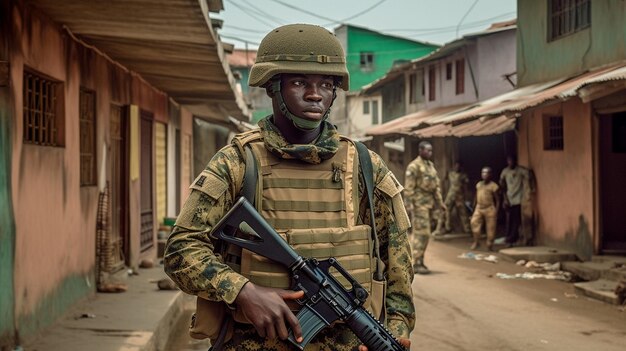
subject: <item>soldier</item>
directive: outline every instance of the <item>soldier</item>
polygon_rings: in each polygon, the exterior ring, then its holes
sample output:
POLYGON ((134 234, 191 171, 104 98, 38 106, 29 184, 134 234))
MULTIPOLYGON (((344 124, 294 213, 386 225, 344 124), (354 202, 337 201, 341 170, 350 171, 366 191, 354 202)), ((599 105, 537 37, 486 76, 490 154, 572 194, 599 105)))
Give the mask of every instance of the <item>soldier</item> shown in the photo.
POLYGON ((405 175, 405 197, 412 210, 411 221, 411 243, 413 259, 414 261, 413 266, 416 273, 421 274, 427 274, 431 271, 424 265, 424 256, 429 240, 431 233, 431 222, 434 206, 436 205, 440 206, 443 212, 447 212, 447 208, 442 199, 439 177, 433 164, 430 160, 432 156, 432 145, 426 141, 421 141, 418 146, 419 152, 419 156, 410 163, 407 167, 405 175))
POLYGON ((460 220, 464 232, 469 234, 470 228, 469 219, 465 205, 465 196, 467 192, 467 188, 469 181, 467 174, 462 171, 462 166, 460 161, 456 161, 451 172, 450 170, 447 177, 448 185, 448 191, 445 200, 445 204, 448 209, 448 215, 441 215, 439 218, 436 230, 434 235, 448 233, 451 231, 451 218, 452 210, 456 208, 456 213, 460 220))
MULTIPOLYGON (((320 26, 298 24, 279 27, 268 34, 260 44, 256 61, 251 70, 249 85, 264 87, 273 104, 273 114, 260 121, 258 129, 235 136, 233 143, 221 149, 191 186, 192 190, 179 216, 166 246, 164 261, 166 272, 185 292, 227 307, 227 313, 233 313, 235 321, 231 328, 221 327, 224 337, 212 333, 212 344, 223 345, 224 350, 296 350, 286 341, 290 327, 297 341, 301 341, 303 332, 293 310, 299 305, 293 301, 303 296, 303 292, 289 290, 289 278, 286 269, 266 259, 224 244, 208 234, 240 194, 249 155, 253 157, 259 169, 255 204, 259 212, 299 251, 307 251, 320 260, 334 255, 370 293, 371 305, 386 303, 386 326, 407 348, 415 317, 411 288, 413 276, 407 230, 410 225, 401 197, 402 187, 378 155, 370 151, 374 174, 360 172, 354 141, 342 136, 327 119, 338 88, 348 90, 349 78, 343 49, 334 35, 320 26), (373 177, 376 237, 372 238, 367 194, 364 190, 364 177, 373 177), (373 279, 375 253, 379 253, 387 284, 373 279)), ((306 350, 367 350, 344 323, 323 330, 313 338, 306 350)), ((217 310, 208 314, 219 319, 223 312, 217 310)))
POLYGON ((487 249, 492 252, 496 232, 497 218, 497 213, 499 206, 499 196, 498 192, 499 188, 497 184, 492 181, 492 171, 490 167, 484 167, 481 172, 481 176, 482 180, 477 183, 476 188, 476 197, 475 201, 474 212, 471 219, 471 223, 474 241, 470 249, 474 250, 479 247, 479 240, 483 224, 484 222, 487 234, 487 249))

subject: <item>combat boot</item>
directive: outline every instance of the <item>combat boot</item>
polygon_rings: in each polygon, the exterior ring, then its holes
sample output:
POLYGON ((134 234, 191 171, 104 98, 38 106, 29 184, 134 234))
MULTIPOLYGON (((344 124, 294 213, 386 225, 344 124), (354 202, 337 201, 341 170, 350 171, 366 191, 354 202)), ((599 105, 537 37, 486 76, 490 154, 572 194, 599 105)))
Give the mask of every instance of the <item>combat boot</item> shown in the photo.
POLYGON ((430 270, 424 265, 423 260, 423 259, 419 258, 421 259, 416 260, 415 264, 413 265, 414 271, 417 274, 422 274, 422 275, 431 273, 430 272, 430 270))

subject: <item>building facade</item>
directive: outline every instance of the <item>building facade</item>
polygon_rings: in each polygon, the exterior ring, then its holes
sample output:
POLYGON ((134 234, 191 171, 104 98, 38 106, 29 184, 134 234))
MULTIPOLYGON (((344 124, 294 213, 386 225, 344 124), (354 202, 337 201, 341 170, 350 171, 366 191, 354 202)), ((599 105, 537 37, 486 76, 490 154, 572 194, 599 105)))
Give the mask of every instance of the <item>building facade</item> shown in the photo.
POLYGON ((338 127, 341 133, 358 138, 363 137, 367 129, 373 125, 383 123, 382 116, 382 96, 371 95, 366 98, 359 94, 361 88, 386 74, 393 66, 428 54, 437 49, 438 45, 382 33, 365 28, 352 25, 342 25, 335 29, 335 33, 346 53, 346 62, 350 77, 350 92, 338 91, 338 95, 332 107, 331 119, 338 127))
POLYGON ((192 181, 193 139, 192 118, 200 118, 225 126, 231 125, 229 116, 247 120, 248 112, 234 89, 234 79, 224 63, 220 44, 208 21, 208 11, 220 11, 221 1, 194 3, 153 1, 147 14, 144 2, 107 3, 63 1, 15 1, 3 1, 0 7, 0 249, 0 348, 10 347, 35 334, 52 323, 75 303, 95 293, 107 284, 122 284, 128 268, 136 269, 142 259, 157 259, 157 232, 165 218, 176 215, 192 181), (186 47, 185 52, 172 53, 172 47, 186 47), (152 23, 164 23, 156 30, 152 23))

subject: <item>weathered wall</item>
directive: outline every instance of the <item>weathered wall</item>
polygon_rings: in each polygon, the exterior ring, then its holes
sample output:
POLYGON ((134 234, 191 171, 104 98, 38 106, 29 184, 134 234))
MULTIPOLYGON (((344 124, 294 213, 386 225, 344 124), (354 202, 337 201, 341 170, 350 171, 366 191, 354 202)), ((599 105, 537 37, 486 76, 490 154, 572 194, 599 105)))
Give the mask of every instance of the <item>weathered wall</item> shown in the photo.
MULTIPOLYGON (((134 104, 154 113, 155 120, 168 123, 167 96, 150 86, 138 76, 117 65, 75 40, 57 24, 50 21, 43 13, 21 3, 13 5, 10 12, 11 24, 10 72, 13 115, 9 138, 2 137, 3 141, 11 141, 10 147, 2 147, 1 151, 11 150, 10 181, 11 202, 15 213, 14 276, 14 311, 17 330, 21 336, 27 336, 51 323, 77 301, 94 292, 95 242, 96 215, 99 190, 98 186, 80 186, 79 129, 79 91, 82 86, 96 92, 96 155, 97 175, 104 174, 107 179, 111 177, 105 150, 110 142, 110 103, 122 105, 134 104), (33 145, 23 143, 23 72, 26 67, 63 83, 64 129, 64 146, 58 147, 33 145)), ((139 217, 139 187, 136 180, 129 185, 129 218, 139 217)), ((136 265, 140 257, 138 243, 131 239, 131 265, 136 265)), ((131 220, 130 238, 139 237, 138 229, 133 229, 131 220)), ((2 249, 13 249, 3 243, 2 249)), ((6 287, 3 277, 2 288, 6 287)))
MULTIPOLYGON (((484 100, 511 90, 515 87, 505 79, 504 75, 516 72, 516 30, 508 30, 494 34, 477 38, 477 62, 472 62, 474 65, 474 74, 478 87, 478 100, 484 100)), ((474 94, 473 86, 470 81, 470 86, 466 86, 466 92, 474 94)), ((466 79, 471 79, 470 75, 466 79)))
POLYGON ((593 180, 591 108, 589 104, 584 104, 576 98, 566 102, 524 113, 520 120, 519 135, 519 164, 528 166, 534 170, 537 182, 536 204, 538 216, 537 240, 539 244, 553 245, 573 249, 584 258, 589 258, 593 251, 593 230, 594 226, 593 197, 593 180), (558 151, 544 150, 542 117, 546 115, 563 115, 564 141, 564 149, 558 151))
POLYGON ((0 243, 0 348, 13 342, 14 332, 14 271, 14 256, 15 228, 11 188, 11 157, 12 137, 11 132, 13 125, 14 114, 9 83, 9 74, 8 70, 10 27, 10 9, 9 2, 5 1, 0 3, 0 205, 0 243))
POLYGON ((548 6, 546 0, 526 0, 518 2, 518 12, 517 67, 519 86, 575 75, 591 68, 603 65, 611 62, 623 60, 626 55, 626 3, 621 0, 590 1, 591 7, 591 26, 585 29, 567 36, 548 42, 548 6))

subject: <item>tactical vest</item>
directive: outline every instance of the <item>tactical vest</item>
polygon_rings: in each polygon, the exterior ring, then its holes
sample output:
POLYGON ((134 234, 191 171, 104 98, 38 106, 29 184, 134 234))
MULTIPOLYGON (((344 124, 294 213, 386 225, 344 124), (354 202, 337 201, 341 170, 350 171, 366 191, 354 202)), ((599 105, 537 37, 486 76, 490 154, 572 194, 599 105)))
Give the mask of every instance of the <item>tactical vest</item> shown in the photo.
MULTIPOLYGON (((342 137, 339 149, 333 157, 318 164, 309 164, 303 165, 302 161, 279 158, 266 149, 259 131, 252 131, 238 135, 234 141, 245 156, 244 147, 250 147, 257 164, 257 182, 255 200, 255 206, 259 212, 302 257, 324 259, 334 256, 344 268, 365 288, 371 293, 376 260, 370 224, 358 224, 360 199, 358 194, 359 166, 357 150, 353 142, 342 137)), ((266 258, 246 250, 234 252, 231 246, 228 254, 240 256, 240 265, 237 270, 252 282, 263 286, 287 289, 291 287, 289 273, 285 267, 266 258)), ((352 287, 338 272, 332 274, 347 288, 352 287)), ((376 299, 380 299, 380 292, 375 291, 376 299)), ((373 304, 383 304, 376 300, 373 304)))

